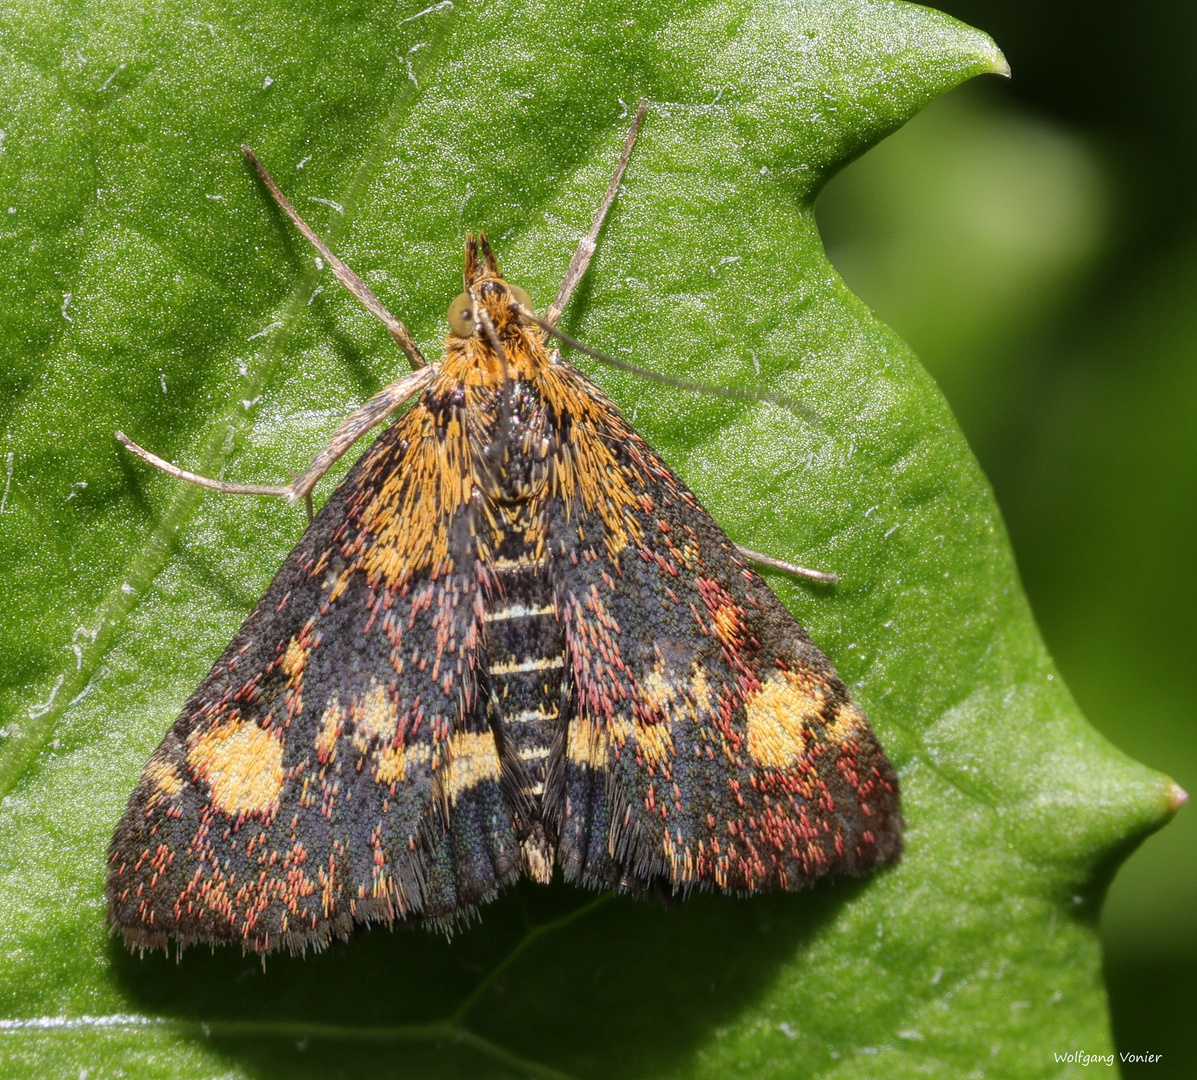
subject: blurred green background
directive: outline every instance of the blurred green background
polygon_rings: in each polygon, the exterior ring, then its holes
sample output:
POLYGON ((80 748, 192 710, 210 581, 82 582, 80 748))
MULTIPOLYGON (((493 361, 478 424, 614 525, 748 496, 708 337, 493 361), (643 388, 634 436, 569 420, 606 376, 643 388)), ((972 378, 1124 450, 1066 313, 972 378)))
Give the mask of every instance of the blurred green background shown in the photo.
MULTIPOLYGON (((1091 722, 1121 748, 1197 793, 1197 217, 1197 7, 1174 0, 1126 6, 1048 0, 966 0, 935 5, 991 34, 1008 57, 1015 77, 977 81, 945 97, 834 180, 820 198, 819 217, 829 255, 851 287, 915 348, 944 390, 996 490, 1035 612, 1055 658, 1091 722)), ((1115 1037, 1119 1051, 1163 1053, 1159 1064, 1123 1067, 1125 1076, 1197 1076, 1197 807, 1191 806, 1131 856, 1111 884, 1102 922, 1115 1037)))

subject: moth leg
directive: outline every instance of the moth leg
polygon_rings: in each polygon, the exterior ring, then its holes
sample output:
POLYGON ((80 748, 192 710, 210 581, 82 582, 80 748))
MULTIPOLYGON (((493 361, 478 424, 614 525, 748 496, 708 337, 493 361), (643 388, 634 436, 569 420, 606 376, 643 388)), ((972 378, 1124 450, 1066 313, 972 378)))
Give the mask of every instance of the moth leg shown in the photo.
POLYGON ((341 423, 328 444, 313 460, 311 466, 287 485, 237 484, 212 479, 182 469, 136 444, 119 430, 114 435, 124 446, 150 464, 171 476, 222 493, 282 497, 294 502, 303 499, 308 500, 310 514, 310 494, 316 483, 356 441, 430 381, 436 369, 426 366, 385 387, 341 423))
POLYGON ((618 188, 627 165, 648 105, 647 101, 641 101, 625 143, 623 151, 607 191, 588 232, 579 243, 572 257, 565 276, 555 299, 545 313, 544 321, 555 326, 588 267, 597 245, 597 238, 603 223, 618 193, 618 188))
POLYGON ((824 572, 806 568, 759 553, 737 544, 736 549, 740 555, 757 564, 765 566, 814 581, 832 584, 838 583, 839 579, 837 574, 829 572, 824 572))
POLYGON ((370 429, 380 423, 432 380, 436 369, 430 365, 425 365, 382 389, 341 423, 324 449, 313 460, 310 466, 287 486, 294 492, 289 496, 293 501, 308 497, 318 481, 347 450, 370 429))
POLYGON ((391 314, 360 277, 330 250, 315 232, 301 217, 248 146, 242 145, 241 150, 252 165, 275 200, 300 231, 329 265, 340 282, 357 300, 382 322, 408 359, 414 370, 426 366, 427 362, 402 321, 391 314))
POLYGON ((231 483, 215 480, 185 470, 159 457, 135 443, 119 429, 115 434, 115 438, 132 452, 150 464, 172 477, 226 494, 243 494, 282 497, 288 497, 292 494, 289 486, 279 486, 231 483))

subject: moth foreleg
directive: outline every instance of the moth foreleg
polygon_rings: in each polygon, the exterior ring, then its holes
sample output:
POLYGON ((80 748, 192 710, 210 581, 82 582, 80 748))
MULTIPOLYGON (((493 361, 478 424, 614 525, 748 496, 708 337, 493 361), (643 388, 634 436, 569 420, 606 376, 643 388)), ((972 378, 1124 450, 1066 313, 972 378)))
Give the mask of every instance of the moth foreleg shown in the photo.
POLYGON ((121 431, 117 430, 114 437, 132 452, 161 471, 175 478, 226 494, 242 494, 281 497, 288 497, 292 494, 289 486, 280 486, 232 483, 216 480, 187 471, 161 458, 137 444, 121 431))
POLYGON ((294 501, 309 496, 316 483, 349 448, 369 430, 387 417, 430 382, 436 369, 431 366, 425 366, 400 379, 387 385, 341 423, 326 446, 313 460, 310 466, 288 485, 290 498, 294 501))
POLYGON ((361 304, 381 321, 409 360, 414 370, 424 367, 427 362, 402 321, 391 314, 378 298, 359 276, 340 259, 301 217, 248 146, 242 145, 241 150, 252 165, 277 203, 330 267, 339 281, 361 304))
POLYGON ((212 479, 183 469, 161 458, 137 444, 120 430, 114 436, 128 449, 158 469, 178 479, 222 493, 282 497, 294 502, 305 499, 311 519, 311 491, 319 480, 346 451, 371 428, 379 423, 431 380, 435 369, 426 366, 385 387, 341 423, 326 447, 316 455, 309 467, 287 485, 240 484, 212 479))

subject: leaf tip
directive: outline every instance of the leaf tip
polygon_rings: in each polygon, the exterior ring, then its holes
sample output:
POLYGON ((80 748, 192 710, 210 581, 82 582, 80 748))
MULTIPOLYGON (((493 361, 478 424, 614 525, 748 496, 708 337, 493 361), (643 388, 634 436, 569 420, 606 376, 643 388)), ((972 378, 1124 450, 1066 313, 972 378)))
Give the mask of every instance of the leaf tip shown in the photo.
POLYGON ((1179 784, 1172 780, 1168 780, 1168 789, 1165 803, 1168 813, 1171 815, 1175 814, 1189 799, 1189 795, 1179 784))
POLYGON ((982 50, 979 57, 984 66, 982 71, 1007 78, 1011 77, 1012 73, 1009 63, 1003 53, 991 39, 986 38, 987 47, 982 50))

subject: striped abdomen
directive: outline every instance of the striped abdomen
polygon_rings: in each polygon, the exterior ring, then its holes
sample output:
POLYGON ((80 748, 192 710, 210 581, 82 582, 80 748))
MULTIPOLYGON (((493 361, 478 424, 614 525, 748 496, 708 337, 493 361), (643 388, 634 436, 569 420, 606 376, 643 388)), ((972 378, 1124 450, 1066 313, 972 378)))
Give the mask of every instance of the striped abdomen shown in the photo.
POLYGON ((555 837, 547 836, 542 819, 549 759, 560 725, 566 664, 564 630, 554 613, 552 587, 542 564, 515 564, 495 569, 484 613, 484 646, 491 687, 492 713, 501 727, 502 760, 507 789, 515 796, 522 828, 524 864, 531 877, 548 881, 554 859, 555 837))

